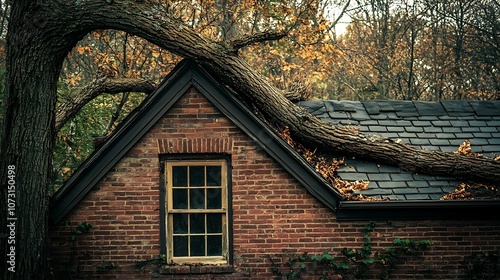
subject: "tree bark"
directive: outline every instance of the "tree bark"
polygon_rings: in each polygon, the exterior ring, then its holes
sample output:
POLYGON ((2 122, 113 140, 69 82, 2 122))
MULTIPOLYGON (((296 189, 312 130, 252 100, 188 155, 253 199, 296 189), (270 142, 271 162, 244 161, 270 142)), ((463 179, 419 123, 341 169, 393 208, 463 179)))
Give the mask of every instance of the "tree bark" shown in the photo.
MULTIPOLYGON (((182 56, 192 58, 217 73, 224 83, 235 89, 241 99, 259 109, 268 121, 288 125, 294 138, 327 151, 343 153, 400 166, 416 172, 459 177, 482 181, 487 180, 500 181, 500 163, 492 160, 422 150, 409 146, 360 134, 341 127, 332 127, 316 118, 286 99, 280 90, 273 86, 261 75, 251 68, 245 60, 237 56, 232 48, 205 38, 168 15, 159 14, 151 5, 139 1, 67 0, 18 0, 13 1, 9 27, 7 57, 7 107, 3 130, 1 151, 4 159, 0 163, 1 180, 2 186, 0 207, 2 223, 7 220, 7 177, 9 166, 15 166, 16 234, 16 273, 6 273, 10 279, 42 279, 47 277, 46 243, 47 229, 47 191, 55 134, 55 110, 57 82, 63 59, 75 44, 87 33, 96 29, 119 29, 142 37, 164 48, 182 56)), ((7 255, 7 229, 3 228, 1 242, 2 257, 7 255)), ((2 262, 2 271, 7 271, 7 262, 2 262)))
POLYGON ((57 83, 62 63, 69 50, 85 34, 68 33, 55 19, 45 16, 50 15, 48 6, 39 1, 17 0, 12 2, 10 19, 7 38, 6 112, 1 134, 1 146, 0 177, 2 187, 0 197, 0 216, 2 225, 9 224, 10 228, 3 226, 1 230, 0 249, 3 261, 9 253, 8 259, 11 263, 1 262, 1 273, 7 279, 46 279, 49 273, 47 258, 48 185, 55 136, 54 123, 57 83))

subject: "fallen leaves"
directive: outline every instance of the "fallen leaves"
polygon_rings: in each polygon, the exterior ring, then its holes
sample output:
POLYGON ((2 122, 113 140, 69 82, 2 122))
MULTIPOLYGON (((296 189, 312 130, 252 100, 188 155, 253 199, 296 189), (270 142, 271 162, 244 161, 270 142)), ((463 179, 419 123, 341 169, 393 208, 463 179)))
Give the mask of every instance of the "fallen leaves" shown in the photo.
POLYGON ((288 126, 287 126, 280 132, 279 133, 280 137, 284 139, 292 148, 295 148, 295 143, 291 137, 291 134, 288 126))
POLYGON ((328 179, 332 177, 340 166, 340 165, 345 164, 345 159, 343 158, 340 160, 336 159, 332 159, 330 163, 327 159, 323 157, 320 157, 316 159, 316 163, 315 168, 316 170, 323 178, 328 179))
POLYGON ((337 171, 340 167, 340 166, 345 164, 345 159, 327 158, 316 155, 316 150, 312 151, 308 149, 301 144, 296 142, 292 139, 290 131, 288 127, 285 127, 279 134, 287 143, 304 157, 308 163, 315 168, 316 172, 322 176, 326 180, 348 200, 363 201, 373 201, 378 199, 371 197, 367 197, 360 194, 355 194, 356 191, 364 190, 368 189, 369 181, 355 180, 357 181, 349 181, 343 180, 337 176, 337 171))
MULTIPOLYGON (((472 152, 472 148, 471 143, 469 140, 465 140, 454 153, 454 154, 461 155, 476 157, 484 157, 484 155, 480 153, 478 153, 472 152)), ((500 160, 500 155, 493 154, 493 159, 496 161, 500 160)))
MULTIPOLYGON (((380 199, 364 196, 355 192, 369 189, 369 181, 355 180, 357 181, 349 181, 343 180, 336 174, 341 165, 345 165, 345 159, 327 158, 316 155, 316 150, 312 151, 308 149, 301 144, 293 141, 289 128, 285 127, 279 134, 288 144, 298 152, 315 168, 316 172, 322 176, 326 180, 348 200, 355 201, 375 201, 380 199)), ((440 200, 465 200, 488 199, 500 199, 500 188, 493 186, 482 184, 472 184, 462 183, 453 191, 443 196, 440 200)), ((470 141, 466 139, 453 154, 476 157, 482 157, 482 154, 473 152, 470 141)), ((494 160, 500 160, 500 155, 495 155, 494 160)), ((346 125, 345 129, 353 129, 346 125)))
POLYGON ((472 156, 477 157, 482 156, 481 154, 472 152, 471 142, 469 140, 465 140, 454 153, 455 154, 468 156, 472 156))
POLYGON ((443 196, 440 200, 468 200, 491 199, 500 199, 500 193, 498 188, 494 186, 490 186, 482 184, 473 184, 461 183, 454 191, 443 196))
POLYGON ((369 185, 369 181, 355 180, 357 181, 349 181, 343 180, 338 177, 334 179, 335 185, 335 186, 348 200, 357 201, 374 201, 379 200, 379 199, 372 197, 363 196, 362 194, 355 194, 355 191, 366 190, 367 190, 369 185))

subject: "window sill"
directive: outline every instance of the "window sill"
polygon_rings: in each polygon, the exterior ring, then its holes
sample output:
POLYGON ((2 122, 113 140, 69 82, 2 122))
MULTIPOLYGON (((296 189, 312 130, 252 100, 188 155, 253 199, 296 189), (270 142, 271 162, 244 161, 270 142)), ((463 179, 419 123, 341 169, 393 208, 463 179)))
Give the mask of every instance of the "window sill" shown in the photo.
POLYGON ((205 265, 199 264, 201 265, 165 265, 161 267, 159 273, 162 275, 171 275, 176 274, 174 275, 195 274, 219 274, 234 273, 234 267, 230 265, 205 265))

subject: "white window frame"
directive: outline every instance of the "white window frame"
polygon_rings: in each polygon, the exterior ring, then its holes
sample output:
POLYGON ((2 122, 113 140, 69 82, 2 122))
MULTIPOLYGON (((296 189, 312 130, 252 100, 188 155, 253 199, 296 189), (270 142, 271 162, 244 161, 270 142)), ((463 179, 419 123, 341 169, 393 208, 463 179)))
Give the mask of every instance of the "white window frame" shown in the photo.
MULTIPOLYGON (((227 164, 226 160, 220 159, 215 159, 211 160, 169 160, 165 162, 165 173, 166 197, 165 201, 166 217, 165 221, 166 237, 166 259, 168 264, 214 264, 212 265, 228 264, 229 256, 228 250, 229 246, 228 229, 228 177, 227 164), (217 213, 222 214, 222 256, 200 256, 174 257, 174 243, 173 218, 173 214, 196 214, 201 213, 207 214, 212 213, 217 213), (173 172, 171 168, 175 166, 221 166, 221 209, 173 209, 173 189, 176 188, 173 184, 173 172)), ((207 237, 207 223, 205 223, 205 234, 201 234, 207 237)), ((182 234, 190 237, 191 233, 182 234)), ((202 188, 212 188, 206 185, 202 188)), ((188 254, 190 245, 188 241, 188 254)), ((187 179, 189 182, 189 171, 187 179)), ((206 177, 206 168, 205 170, 205 179, 206 177)), ((207 250, 207 245, 204 249, 207 250)), ((189 202, 189 194, 188 199, 189 202)))

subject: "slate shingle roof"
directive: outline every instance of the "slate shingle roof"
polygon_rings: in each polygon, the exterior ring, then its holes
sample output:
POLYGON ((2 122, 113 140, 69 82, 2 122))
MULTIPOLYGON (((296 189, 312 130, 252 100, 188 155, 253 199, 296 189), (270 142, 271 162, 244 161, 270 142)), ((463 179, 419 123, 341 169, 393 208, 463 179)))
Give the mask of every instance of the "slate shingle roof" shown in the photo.
MULTIPOLYGON (((486 156, 493 156, 500 153, 500 101, 447 101, 433 102, 411 101, 303 101, 298 104, 320 119, 333 125, 346 125, 359 128, 360 132, 378 135, 426 149, 453 152, 466 140, 470 140, 473 152, 481 153, 486 156)), ((369 189, 358 193, 368 196, 393 200, 438 200, 444 195, 454 190, 461 182, 453 178, 422 175, 404 171, 399 167, 392 166, 350 158, 346 158, 346 166, 341 167, 337 174, 344 180, 370 180, 369 189)))

